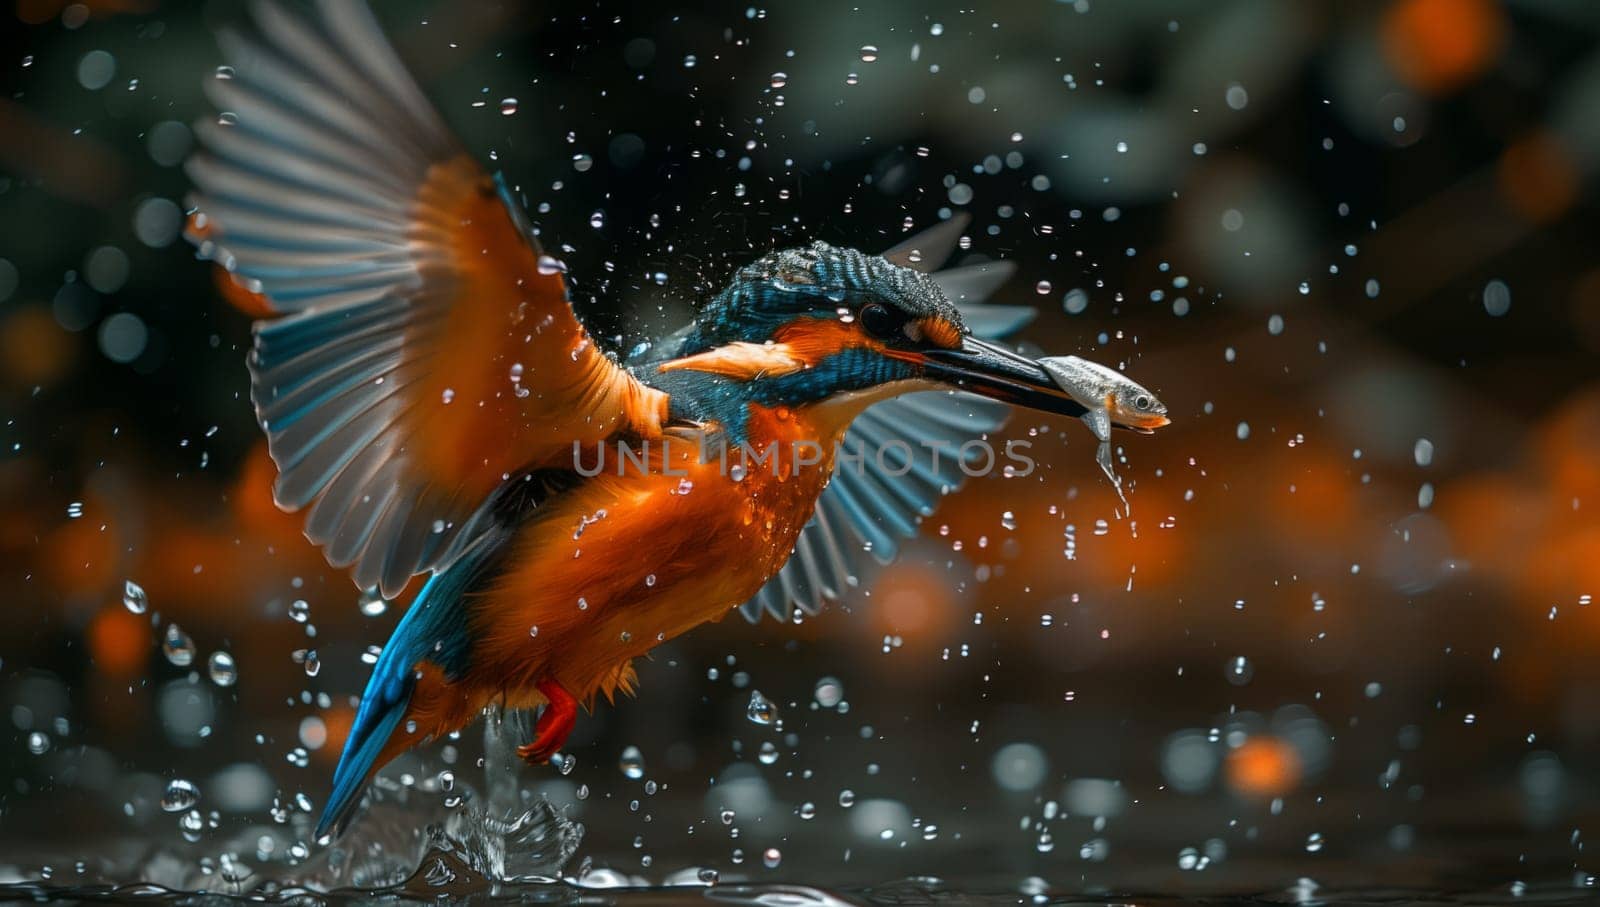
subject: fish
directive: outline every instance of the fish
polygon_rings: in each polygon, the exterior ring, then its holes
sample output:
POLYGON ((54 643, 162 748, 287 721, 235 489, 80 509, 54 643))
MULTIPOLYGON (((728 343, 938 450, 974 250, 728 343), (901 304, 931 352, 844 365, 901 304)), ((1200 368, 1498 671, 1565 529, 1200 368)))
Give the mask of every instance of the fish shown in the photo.
POLYGON ((1086 409, 1080 418, 1098 440, 1097 463, 1112 483, 1126 510, 1129 506, 1120 479, 1113 468, 1110 438, 1114 426, 1148 435, 1171 422, 1167 406, 1152 392, 1117 370, 1103 364, 1076 356, 1043 357, 1037 361, 1055 384, 1086 409))

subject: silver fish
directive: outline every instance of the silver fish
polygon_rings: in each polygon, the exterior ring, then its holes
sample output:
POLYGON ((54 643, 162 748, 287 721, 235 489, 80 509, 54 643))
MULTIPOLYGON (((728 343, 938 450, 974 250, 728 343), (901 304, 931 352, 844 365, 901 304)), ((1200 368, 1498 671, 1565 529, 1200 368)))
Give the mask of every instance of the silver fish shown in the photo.
POLYGON ((1167 407, 1150 391, 1114 369, 1076 356, 1045 357, 1038 361, 1055 383, 1088 410, 1081 418, 1100 442, 1096 460, 1112 483, 1126 508, 1128 502, 1122 492, 1121 481, 1112 468, 1110 436, 1112 427, 1121 427, 1148 434, 1170 422, 1167 407))

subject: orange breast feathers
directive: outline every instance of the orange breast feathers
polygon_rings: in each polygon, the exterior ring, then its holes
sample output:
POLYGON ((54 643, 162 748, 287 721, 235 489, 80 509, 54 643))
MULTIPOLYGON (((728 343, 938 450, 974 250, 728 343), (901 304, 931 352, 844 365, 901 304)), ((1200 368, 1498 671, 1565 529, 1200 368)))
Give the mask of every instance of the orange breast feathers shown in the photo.
MULTIPOLYGON (((474 676, 504 691, 513 702, 545 677, 553 677, 581 700, 611 691, 627 661, 706 621, 719 619, 754 594, 786 561, 832 470, 833 438, 820 438, 818 462, 798 465, 786 442, 818 440, 810 419, 794 410, 751 408, 750 445, 759 449, 778 441, 775 461, 747 465, 739 479, 738 455, 702 457, 700 438, 674 435, 648 444, 649 469, 642 472, 626 459, 618 476, 617 448, 606 448, 603 472, 550 502, 513 540, 512 567, 471 606, 474 676)), ((585 470, 595 467, 595 448, 583 452, 585 470)))

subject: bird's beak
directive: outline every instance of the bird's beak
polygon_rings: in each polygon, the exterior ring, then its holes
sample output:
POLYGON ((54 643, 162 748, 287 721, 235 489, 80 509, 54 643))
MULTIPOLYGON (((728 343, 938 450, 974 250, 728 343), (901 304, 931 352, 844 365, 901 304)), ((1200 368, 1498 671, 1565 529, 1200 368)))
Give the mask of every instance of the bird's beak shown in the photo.
POLYGON ((923 362, 927 377, 997 400, 1050 413, 1079 417, 1087 412, 1086 407, 1064 392, 1038 362, 999 346, 968 336, 964 337, 960 348, 925 350, 923 362))

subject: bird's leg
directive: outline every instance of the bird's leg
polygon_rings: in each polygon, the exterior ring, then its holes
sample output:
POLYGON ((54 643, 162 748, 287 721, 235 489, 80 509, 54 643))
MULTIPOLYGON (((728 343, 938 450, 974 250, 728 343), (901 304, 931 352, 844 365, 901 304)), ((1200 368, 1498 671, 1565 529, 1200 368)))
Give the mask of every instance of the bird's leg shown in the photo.
POLYGON ((535 740, 517 748, 518 755, 530 764, 537 765, 548 762, 566 741, 575 725, 577 706, 577 700, 555 680, 547 678, 538 682, 536 688, 547 699, 547 706, 539 716, 535 729, 535 740))

